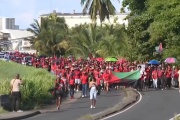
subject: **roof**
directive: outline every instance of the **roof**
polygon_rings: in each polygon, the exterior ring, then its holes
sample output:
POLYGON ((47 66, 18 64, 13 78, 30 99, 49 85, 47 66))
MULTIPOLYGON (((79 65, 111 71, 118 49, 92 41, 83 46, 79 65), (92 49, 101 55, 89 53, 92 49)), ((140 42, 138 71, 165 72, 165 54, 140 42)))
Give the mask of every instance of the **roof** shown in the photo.
POLYGON ((10 40, 13 39, 21 39, 31 37, 35 36, 34 35, 32 32, 25 30, 15 30, 8 29, 0 31, 1 32, 6 33, 10 33, 10 40))
MULTIPOLYGON (((83 13, 65 13, 57 12, 57 14, 56 12, 57 16, 83 16, 83 13)), ((116 15, 128 15, 130 13, 116 13, 116 15)), ((43 17, 44 16, 48 16, 52 14, 53 13, 47 13, 49 14, 45 14, 39 15, 43 17)), ((87 14, 86 13, 86 15, 87 15, 87 14)))

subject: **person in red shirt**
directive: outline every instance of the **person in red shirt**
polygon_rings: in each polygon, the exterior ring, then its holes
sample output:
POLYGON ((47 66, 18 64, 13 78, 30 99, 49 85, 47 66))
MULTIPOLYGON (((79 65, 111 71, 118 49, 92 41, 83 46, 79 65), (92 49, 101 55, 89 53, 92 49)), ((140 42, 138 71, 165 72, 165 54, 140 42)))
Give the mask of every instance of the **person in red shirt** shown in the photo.
POLYGON ((110 75, 110 71, 108 70, 106 70, 103 75, 104 85, 104 91, 105 89, 107 93, 109 91, 109 87, 110 75))
POLYGON ((100 95, 101 91, 101 89, 102 85, 101 87, 102 80, 102 76, 99 74, 98 73, 96 77, 95 75, 96 80, 97 90, 98 90, 97 95, 100 95))
POLYGON ((158 68, 154 68, 153 72, 152 73, 153 85, 154 88, 157 89, 158 74, 157 69, 158 68))
POLYGON ((81 73, 79 69, 80 68, 77 68, 74 73, 75 81, 75 88, 77 91, 78 93, 79 90, 79 86, 80 88, 81 81, 80 76, 81 78, 81 73))
POLYGON ((75 84, 75 80, 72 74, 71 76, 70 74, 69 81, 70 95, 71 99, 74 99, 74 92, 75 84))
POLYGON ((162 90, 165 88, 165 84, 164 75, 164 68, 160 67, 159 68, 157 72, 158 72, 158 88, 162 90))
POLYGON ((88 80, 88 76, 87 72, 83 72, 82 77, 81 75, 82 87, 82 97, 86 97, 87 95, 87 90, 88 80))
POLYGON ((170 67, 169 65, 165 73, 166 81, 166 87, 167 85, 170 89, 171 87, 171 83, 172 77, 171 79, 172 75, 172 71, 170 67))

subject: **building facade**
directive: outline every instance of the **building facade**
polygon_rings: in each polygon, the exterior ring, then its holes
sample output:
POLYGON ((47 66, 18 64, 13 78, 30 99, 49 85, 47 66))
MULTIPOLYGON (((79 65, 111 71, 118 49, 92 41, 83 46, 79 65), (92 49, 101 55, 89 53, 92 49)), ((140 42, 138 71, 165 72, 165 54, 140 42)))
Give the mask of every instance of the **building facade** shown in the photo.
MULTIPOLYGON (((86 24, 92 23, 92 20, 91 20, 89 15, 84 15, 81 13, 77 13, 73 12, 75 13, 56 13, 58 17, 64 17, 66 21, 66 22, 69 27, 70 28, 74 27, 78 25, 88 23, 86 24)), ((128 13, 116 13, 116 15, 112 16, 111 15, 108 21, 106 18, 104 22, 103 20, 103 23, 112 24, 116 23, 123 24, 126 26, 128 25, 128 20, 125 20, 126 16, 127 18, 128 13)), ((41 21, 41 18, 44 17, 50 16, 50 14, 44 14, 39 17, 39 21, 41 21)), ((99 26, 101 24, 100 19, 97 19, 96 21, 99 26)))
POLYGON ((15 30, 19 29, 19 26, 17 25, 15 25, 15 18, 7 18, 3 17, 1 18, 0 19, 0 30, 10 29, 15 30))
POLYGON ((32 49, 32 45, 30 43, 27 39, 32 38, 30 37, 34 37, 34 34, 29 31, 23 30, 11 30, 5 29, 7 30, 3 30, 1 31, 0 29, 0 47, 7 51, 13 51, 15 50, 23 52, 34 53, 35 50, 32 49))

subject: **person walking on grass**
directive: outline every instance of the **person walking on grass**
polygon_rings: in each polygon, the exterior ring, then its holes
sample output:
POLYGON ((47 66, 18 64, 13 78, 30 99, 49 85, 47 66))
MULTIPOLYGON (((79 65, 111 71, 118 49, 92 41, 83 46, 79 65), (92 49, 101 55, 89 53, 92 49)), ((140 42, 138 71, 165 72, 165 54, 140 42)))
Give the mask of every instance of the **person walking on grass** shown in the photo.
POLYGON ((63 95, 63 91, 65 84, 64 86, 64 82, 59 75, 58 77, 57 75, 57 78, 55 84, 55 94, 56 100, 57 110, 61 109, 60 108, 61 102, 63 95))
POLYGON ((90 108, 95 108, 97 97, 97 91, 96 87, 97 89, 96 83, 94 78, 93 77, 90 81, 89 85, 90 91, 90 98, 91 104, 90 108))
POLYGON ((12 111, 15 112, 15 111, 19 112, 23 112, 21 109, 20 111, 21 99, 20 85, 24 84, 23 83, 21 79, 20 80, 20 76, 18 73, 15 78, 16 79, 12 79, 10 83, 11 92, 12 98, 12 111))

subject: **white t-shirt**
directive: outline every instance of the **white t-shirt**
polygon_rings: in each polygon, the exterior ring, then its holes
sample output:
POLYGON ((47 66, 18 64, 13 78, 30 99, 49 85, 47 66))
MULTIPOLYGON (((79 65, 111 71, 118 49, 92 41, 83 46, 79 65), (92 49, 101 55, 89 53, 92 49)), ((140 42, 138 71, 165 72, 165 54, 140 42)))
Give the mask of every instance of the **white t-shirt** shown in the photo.
POLYGON ((12 79, 10 83, 11 85, 12 87, 13 85, 12 92, 19 92, 20 90, 20 86, 22 83, 23 82, 19 79, 12 79))

